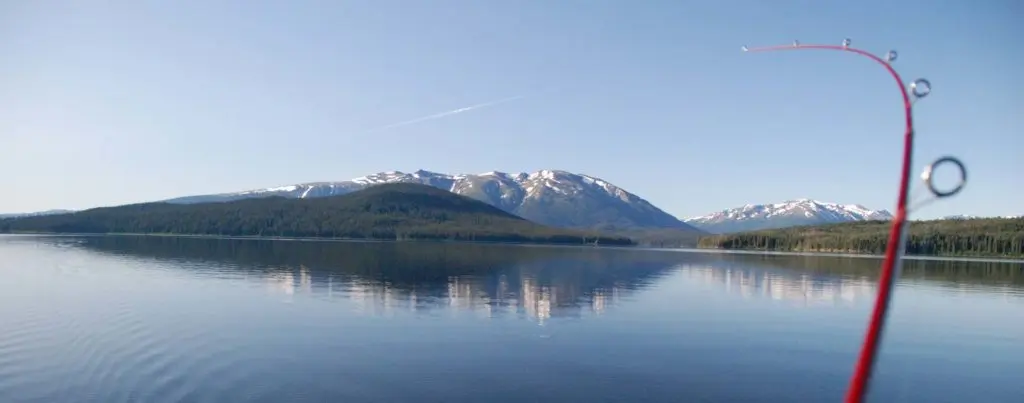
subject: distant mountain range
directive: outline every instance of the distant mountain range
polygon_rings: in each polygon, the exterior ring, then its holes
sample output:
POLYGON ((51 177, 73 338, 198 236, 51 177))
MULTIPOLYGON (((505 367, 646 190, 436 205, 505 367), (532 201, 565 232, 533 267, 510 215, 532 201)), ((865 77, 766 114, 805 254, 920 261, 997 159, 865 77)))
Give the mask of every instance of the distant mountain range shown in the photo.
MULTIPOLYGON (((749 204, 701 216, 680 220, 638 196, 597 177, 558 170, 542 170, 530 173, 506 173, 494 171, 480 174, 450 174, 419 170, 408 173, 397 171, 382 172, 345 181, 305 183, 228 193, 188 196, 163 201, 168 203, 187 204, 228 201, 276 196, 298 199, 343 195, 375 185, 391 183, 415 183, 428 185, 479 200, 534 222, 555 227, 604 230, 637 236, 646 236, 657 233, 657 238, 687 238, 695 242, 694 236, 706 233, 730 233, 763 229, 869 220, 890 220, 893 214, 885 210, 873 210, 857 204, 844 204, 802 199, 766 204, 749 204)), ((7 217, 59 214, 72 212, 68 210, 51 210, 37 213, 0 215, 0 219, 7 217)), ((973 216, 950 216, 943 219, 967 219, 973 216)))
POLYGON ((59 214, 63 214, 72 212, 74 211, 70 210, 54 209, 56 210, 50 210, 38 212, 28 213, 1 214, 0 215, 0 219, 8 218, 39 216, 54 215, 59 214))
POLYGON ((779 203, 765 204, 749 204, 697 217, 686 218, 685 222, 702 230, 713 233, 728 233, 808 225, 816 225, 854 221, 879 220, 888 220, 893 218, 892 214, 885 210, 872 210, 858 204, 842 204, 806 199, 798 199, 779 203))
POLYGON ((946 216, 939 219, 944 220, 971 220, 976 219, 999 218, 1005 218, 1007 219, 1020 218, 1024 217, 1024 215, 1003 216, 991 217, 982 216, 964 215, 953 215, 949 216, 946 216))
POLYGON ((311 198, 342 195, 379 184, 394 183, 416 183, 428 185, 482 201, 508 212, 538 223, 557 227, 625 231, 641 229, 675 230, 697 233, 701 231, 683 222, 640 197, 597 177, 558 170, 543 170, 531 173, 517 173, 489 172, 481 174, 448 174, 420 170, 410 173, 395 171, 384 172, 340 182, 315 182, 221 194, 191 196, 165 200, 169 203, 187 204, 205 202, 219 202, 251 198, 278 196, 289 198, 311 198))

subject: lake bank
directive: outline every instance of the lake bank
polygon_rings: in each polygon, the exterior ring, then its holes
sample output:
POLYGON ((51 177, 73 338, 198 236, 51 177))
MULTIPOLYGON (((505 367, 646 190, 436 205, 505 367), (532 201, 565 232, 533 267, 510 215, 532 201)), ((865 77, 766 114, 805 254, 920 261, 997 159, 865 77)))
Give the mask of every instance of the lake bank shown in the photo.
MULTIPOLYGON (((828 257, 882 259, 884 255, 880 254, 847 253, 829 252, 796 252, 776 251, 729 249, 703 248, 676 248, 663 250, 674 250, 682 252, 703 253, 726 254, 767 255, 792 256, 807 256, 828 257)), ((1017 263, 1024 264, 1024 259, 990 257, 974 256, 941 256, 919 255, 904 255, 903 260, 926 260, 949 261, 978 262, 1007 263, 1017 263)), ((646 248, 649 249, 661 249, 659 248, 646 248)))
MULTIPOLYGON (((313 237, 234 236, 195 234, 174 234, 116 233, 106 234, 40 233, 7 233, 0 236, 47 237, 92 237, 113 236, 136 237, 157 237, 236 240, 251 240, 305 242, 363 242, 386 243, 433 243, 534 246, 555 247, 572 247, 641 250, 732 255, 765 255, 788 256, 827 257, 869 259, 882 259, 884 255, 876 254, 814 252, 794 252, 704 248, 662 248, 633 245, 605 245, 558 243, 539 243, 496 241, 477 241, 434 239, 399 240, 387 239, 341 238, 313 237)), ((903 260, 925 260, 1024 264, 1024 259, 979 257, 905 255, 903 260)))

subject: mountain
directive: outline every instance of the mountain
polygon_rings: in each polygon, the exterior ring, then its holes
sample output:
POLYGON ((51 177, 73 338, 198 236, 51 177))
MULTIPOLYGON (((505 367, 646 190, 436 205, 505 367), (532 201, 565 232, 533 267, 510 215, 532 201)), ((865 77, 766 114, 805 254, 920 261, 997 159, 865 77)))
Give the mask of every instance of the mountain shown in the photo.
POLYGON ((222 194, 192 196, 166 200, 170 203, 220 202, 251 198, 277 196, 302 199, 343 195, 375 185, 391 183, 415 183, 428 185, 482 201, 508 212, 538 223, 558 227, 626 231, 641 229, 672 230, 695 234, 701 232, 641 198, 599 178, 557 170, 543 170, 532 173, 511 174, 500 172, 455 175, 419 170, 411 173, 396 171, 384 172, 340 182, 316 182, 222 194))
POLYGON ((477 200, 422 184, 395 183, 377 186, 339 196, 303 199, 292 199, 281 197, 253 198, 220 203, 173 204, 159 202, 93 209, 67 214, 17 218, 0 221, 0 232, 101 233, 190 234, 199 235, 313 237, 379 239, 397 240, 412 239, 433 239, 575 244, 593 243, 623 245, 634 244, 629 238, 600 236, 596 232, 553 228, 534 223, 477 200))
MULTIPOLYGON (((860 221, 823 225, 705 236, 700 239, 698 247, 705 248, 797 252, 819 252, 881 254, 885 252, 891 227, 889 223, 878 221, 860 221)), ((999 257, 1024 258, 1024 218, 979 218, 918 221, 910 221, 905 253, 912 255, 999 257)))
POLYGON ((27 217, 36 216, 40 216, 60 214, 64 214, 72 212, 72 210, 63 210, 57 209, 55 210, 51 210, 29 213, 2 214, 0 214, 0 219, 9 218, 27 217))
POLYGON ((951 215, 942 217, 939 219, 946 220, 967 220, 980 218, 982 218, 977 216, 967 215, 959 214, 961 215, 951 215))
POLYGON ((975 220, 982 219, 1001 218, 1005 218, 1009 219, 1018 218, 1024 217, 1020 215, 1008 216, 987 216, 965 215, 961 214, 959 215, 955 215, 945 216, 939 219, 942 220, 975 220))
POLYGON ((713 233, 728 233, 787 227, 856 221, 883 220, 892 219, 892 214, 885 210, 872 210, 860 205, 823 202, 809 199, 799 199, 779 203, 767 204, 750 204, 698 217, 686 218, 685 222, 700 229, 713 233))

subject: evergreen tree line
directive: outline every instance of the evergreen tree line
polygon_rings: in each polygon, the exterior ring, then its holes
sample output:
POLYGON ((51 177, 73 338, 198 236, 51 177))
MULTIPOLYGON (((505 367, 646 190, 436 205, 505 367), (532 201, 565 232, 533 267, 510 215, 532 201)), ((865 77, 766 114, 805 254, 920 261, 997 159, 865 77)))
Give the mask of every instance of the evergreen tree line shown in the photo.
POLYGON ((88 210, 76 213, 0 220, 0 233, 122 233, 239 236, 340 238, 397 240, 444 240, 535 243, 632 245, 634 241, 624 237, 605 236, 598 233, 546 227, 523 219, 476 200, 424 185, 406 184, 394 184, 377 186, 342 196, 306 199, 289 199, 278 197, 250 199, 219 203, 188 204, 150 203, 88 210))
MULTIPOLYGON (((839 252, 877 254, 885 253, 892 223, 884 221, 870 221, 819 226, 798 227, 702 237, 698 242, 698 247, 707 248, 807 252, 839 252)), ((936 220, 910 222, 905 252, 915 255, 958 256, 1024 257, 1024 218, 983 218, 979 219, 936 220)))

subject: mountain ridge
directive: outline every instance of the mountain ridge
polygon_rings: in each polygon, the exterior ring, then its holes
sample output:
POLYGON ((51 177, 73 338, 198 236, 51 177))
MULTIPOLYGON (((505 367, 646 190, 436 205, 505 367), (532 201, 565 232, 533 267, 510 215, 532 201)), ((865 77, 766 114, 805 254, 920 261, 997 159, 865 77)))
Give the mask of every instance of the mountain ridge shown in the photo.
POLYGON ((340 195, 386 183, 420 183, 476 199, 540 224, 566 228, 584 228, 605 230, 668 229, 697 233, 704 232, 689 225, 638 196, 595 176, 552 169, 514 173, 491 171, 479 174, 447 174, 420 169, 412 172, 386 171, 337 182, 319 181, 217 194, 188 196, 162 200, 167 203, 184 204, 238 200, 238 199, 277 196, 289 198, 313 198, 340 195))
POLYGON ((593 244, 634 245, 633 241, 624 237, 606 236, 596 232, 554 228, 532 222, 475 199, 421 184, 396 183, 376 186, 339 196, 302 199, 280 197, 250 198, 221 203, 216 202, 183 204, 156 202, 97 208, 64 214, 18 218, 0 221, 0 233, 48 233, 143 234, 241 236, 399 240, 439 240, 515 242, 559 244, 593 244))
POLYGON ((73 210, 59 209, 52 209, 50 210, 40 211, 28 213, 0 213, 0 219, 25 217, 40 216, 63 214, 74 212, 73 210))
POLYGON ((873 210, 859 204, 846 204, 829 202, 808 198, 799 198, 776 203, 752 204, 722 210, 701 216, 685 218, 684 222, 711 233, 727 233, 751 231, 809 225, 816 225, 856 221, 890 220, 894 216, 887 210, 873 210))

